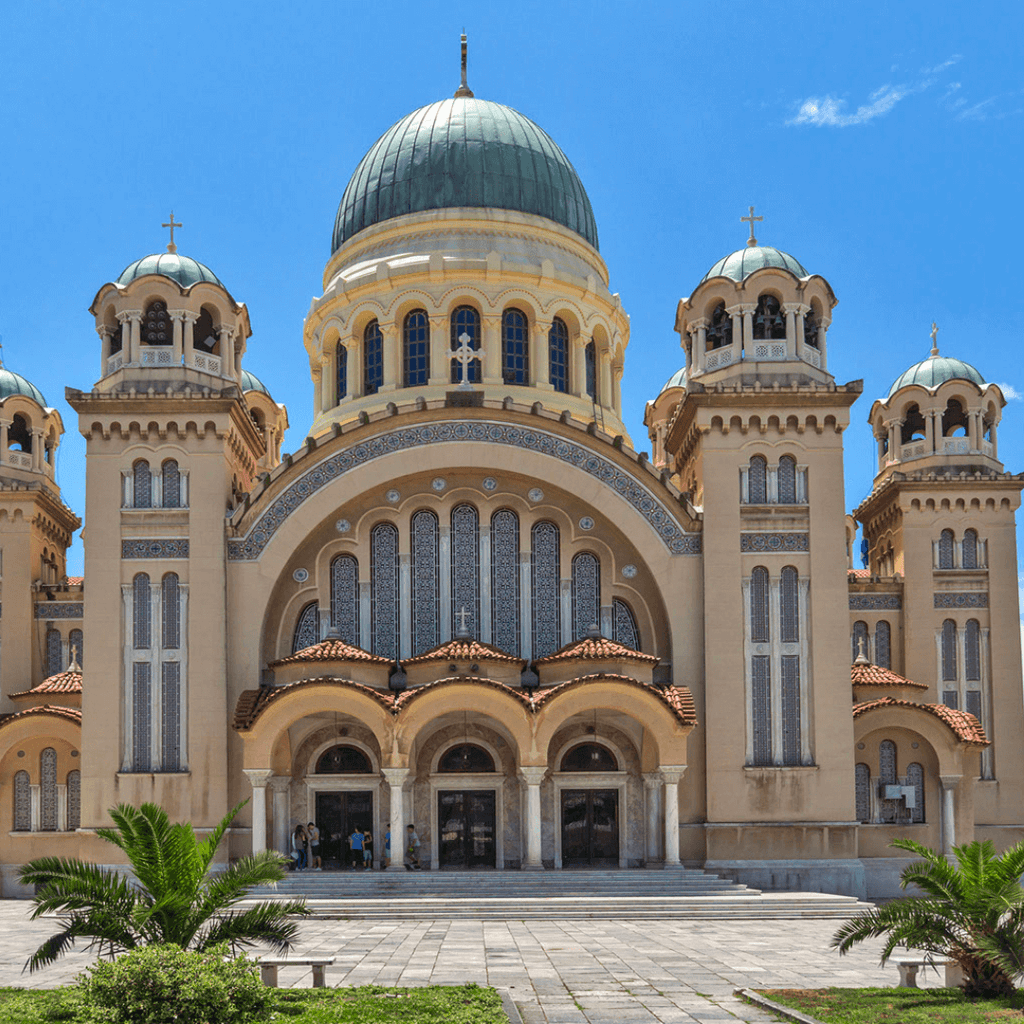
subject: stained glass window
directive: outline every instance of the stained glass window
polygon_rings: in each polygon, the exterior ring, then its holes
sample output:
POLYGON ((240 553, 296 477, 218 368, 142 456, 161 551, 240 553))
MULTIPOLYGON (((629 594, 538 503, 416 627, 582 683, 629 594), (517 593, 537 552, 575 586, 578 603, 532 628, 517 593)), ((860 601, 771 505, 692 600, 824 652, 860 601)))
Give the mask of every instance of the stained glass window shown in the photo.
POLYGON ((569 356, 569 335, 565 323, 559 318, 554 318, 548 335, 549 347, 549 370, 550 382, 555 392, 568 393, 570 377, 569 356))
POLYGON ((57 794, 56 790, 57 772, 57 755, 55 749, 50 746, 42 750, 40 757, 40 830, 45 831, 53 831, 57 829, 57 794))
POLYGON ((304 607, 299 615, 293 636, 292 651, 294 653, 319 643, 319 611, 317 602, 311 602, 304 607))
MULTIPOLYGON (((481 348, 480 318, 477 310, 469 306, 460 306, 450 316, 450 346, 452 351, 457 350, 460 344, 459 339, 464 333, 471 339, 471 347, 477 350, 481 348)), ((482 380, 481 361, 478 357, 472 361, 467 368, 467 382, 478 383, 482 380)), ((460 383, 462 379, 462 366, 456 359, 452 359, 450 369, 452 383, 460 383)))
POLYGON ((497 648, 512 654, 519 654, 521 646, 520 613, 520 564, 519 519, 514 511, 507 509, 500 509, 491 516, 491 589, 492 611, 492 642, 497 648))
POLYGON ((954 537, 953 532, 949 529, 941 531, 938 548, 938 568, 943 569, 949 569, 953 568, 953 559, 954 537))
POLYGON ((765 504, 767 500, 767 461, 763 456, 755 455, 749 460, 748 475, 748 503, 753 504, 765 504))
POLYGON ((363 360, 364 394, 369 395, 376 394, 383 383, 383 337, 378 322, 375 318, 365 328, 363 338, 363 360))
POLYGON ((335 359, 336 363, 336 404, 340 402, 347 397, 348 389, 348 351, 345 345, 339 341, 336 347, 335 359))
POLYGON ((81 811, 81 772, 76 769, 69 772, 67 778, 67 830, 73 831, 80 827, 81 811))
POLYGON ((869 633, 867 624, 863 621, 858 621, 854 623, 852 634, 852 662, 856 662, 857 658, 863 654, 863 656, 870 659, 869 645, 869 633))
POLYGON ((440 643, 439 602, 439 533, 437 516, 430 510, 421 510, 413 514, 411 524, 412 630, 412 655, 419 655, 440 643))
POLYGON ((980 628, 977 620, 972 619, 966 623, 965 632, 965 678, 970 681, 981 681, 980 628))
POLYGON ((391 523, 378 523, 371 532, 371 619, 372 653, 396 659, 399 653, 398 642, 399 620, 399 541, 397 528, 391 523))
POLYGON ((540 521, 531 528, 532 592, 532 622, 533 656, 539 658, 555 652, 561 645, 560 568, 560 539, 558 526, 548 521, 540 521))
POLYGON ((162 647, 166 650, 178 649, 181 645, 180 640, 181 612, 179 578, 176 573, 166 573, 162 580, 162 647))
POLYGON ((428 383, 430 358, 429 319, 425 310, 415 310, 405 317, 403 333, 404 369, 403 379, 405 387, 417 387, 428 383))
POLYGON ((858 763, 855 766, 855 811, 858 822, 868 823, 870 819, 870 770, 868 764, 858 763))
POLYGON ((461 619, 455 618, 464 608, 467 614, 465 622, 470 635, 479 637, 479 523, 477 510, 470 504, 460 504, 453 509, 451 515, 451 548, 452 554, 451 573, 452 623, 461 623, 461 619))
POLYGON ((14 820, 13 827, 15 831, 31 831, 31 787, 29 773, 24 770, 19 770, 14 777, 14 820))
POLYGON ((584 351, 585 367, 585 383, 586 393, 592 400, 597 401, 597 358, 595 341, 591 340, 586 346, 584 351))
POLYGON ((876 624, 875 631, 875 664, 885 668, 891 668, 891 628, 889 622, 880 619, 876 624))
POLYGON ((640 634, 634 614, 626 601, 617 598, 613 599, 613 639, 618 643, 633 650, 641 650, 640 634))
POLYGON ((133 771, 146 772, 151 771, 151 734, 152 730, 151 687, 151 665, 147 662, 133 664, 132 698, 133 706, 133 771))
POLYGON ((792 643, 799 642, 800 637, 799 622, 799 579, 797 570, 791 566, 787 566, 782 569, 781 578, 780 596, 781 640, 785 643, 792 643))
POLYGON ((978 568, 978 535, 972 528, 965 531, 962 543, 962 553, 961 564, 963 569, 973 569, 978 568))
POLYGON ((84 667, 84 635, 82 629, 72 629, 69 634, 69 656, 73 655, 77 661, 80 667, 84 667))
POLYGON ((526 315, 518 309, 507 309, 502 316, 502 368, 503 382, 507 384, 522 385, 529 385, 529 325, 526 315))
POLYGON ((48 628, 45 635, 46 651, 46 676, 51 676, 62 672, 65 667, 62 663, 62 640, 60 632, 55 628, 48 628))
POLYGON ((779 461, 778 470, 778 502, 782 504, 796 503, 797 499, 796 492, 796 460, 790 456, 782 456, 779 461))
POLYGON ((152 482, 150 465, 144 459, 135 463, 133 467, 133 508, 150 508, 152 504, 152 482))
POLYGON ((781 660, 781 699, 782 721, 783 763, 787 765, 797 765, 801 763, 800 681, 800 658, 796 655, 782 655, 781 660))
POLYGON ((759 566, 752 571, 750 593, 751 637, 752 641, 756 643, 768 642, 770 638, 769 617, 769 575, 767 569, 759 566))
POLYGON ((162 506, 166 508, 181 508, 180 481, 179 467, 176 460, 170 459, 164 461, 161 468, 162 482, 162 506))
POLYGON ((767 765, 772 763, 771 721, 771 696, 770 657, 755 654, 752 659, 752 715, 753 737, 753 763, 757 765, 767 765))
POLYGON ((161 759, 163 771, 178 771, 181 766, 180 734, 181 730, 181 689, 180 666, 179 662, 164 662, 161 667, 162 729, 161 759))
POLYGON ((151 645, 151 609, 150 578, 146 573, 140 573, 133 578, 133 647, 137 650, 148 649, 151 645))
POLYGON ((592 627, 600 628, 600 564, 597 556, 589 552, 581 552, 573 558, 571 567, 572 588, 573 640, 584 638, 592 627))
POLYGON ((957 633, 955 621, 947 619, 943 622, 941 636, 942 677, 943 681, 955 681, 958 677, 957 653, 956 649, 957 643, 957 633))
POLYGON ((331 563, 331 620, 333 628, 339 632, 343 641, 358 646, 360 642, 360 618, 358 564, 357 559, 350 555, 344 554, 334 558, 331 563))
POLYGON ((915 805, 911 813, 911 823, 925 823, 925 796, 924 773, 922 765, 915 762, 908 765, 907 770, 907 784, 915 789, 915 805))

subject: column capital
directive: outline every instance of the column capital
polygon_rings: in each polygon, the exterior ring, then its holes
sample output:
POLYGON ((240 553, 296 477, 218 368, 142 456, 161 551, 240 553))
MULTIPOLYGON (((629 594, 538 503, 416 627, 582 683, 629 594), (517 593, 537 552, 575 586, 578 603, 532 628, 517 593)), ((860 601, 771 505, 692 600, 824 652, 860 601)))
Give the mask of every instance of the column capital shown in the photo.
POLYGON ((664 781, 660 772, 655 771, 643 773, 642 778, 647 789, 656 789, 660 788, 664 781))
POLYGON ((518 770, 519 777, 529 786, 539 786, 543 781, 548 771, 547 766, 520 766, 518 770))
POLYGON ((188 311, 181 309, 174 310, 168 309, 168 317, 174 320, 179 320, 183 322, 188 314, 188 311))
POLYGON ((198 321, 200 314, 189 310, 182 310, 184 321, 193 325, 198 321))
POLYGON ((254 789, 259 788, 261 789, 266 787, 269 779, 274 775, 273 770, 269 769, 242 769, 254 789))
POLYGON ((267 782, 267 786, 274 792, 279 792, 287 790, 292 781, 292 776, 287 776, 273 775, 267 782))
POLYGON ((95 329, 97 333, 101 338, 106 339, 112 337, 116 329, 108 325, 100 323, 96 325, 95 329))
POLYGON ((123 310, 117 313, 116 317, 120 323, 124 324, 133 321, 141 321, 142 317, 142 309, 136 310, 123 310))
POLYGON ((386 781, 391 787, 402 786, 410 774, 410 769, 407 767, 386 767, 381 769, 381 773, 386 781))
POLYGON ((687 324, 687 330, 697 330, 707 327, 709 322, 707 317, 696 317, 689 320, 687 324))
POLYGON ((943 790, 950 790, 955 789, 964 776, 961 775, 939 775, 938 777, 943 790))
POLYGON ((677 784, 684 775, 688 765, 663 765, 659 767, 659 771, 665 783, 670 784, 677 784))
POLYGON ((807 310, 810 308, 799 302, 783 302, 781 305, 782 312, 785 314, 794 313, 798 314, 807 310))
POLYGON ((429 314, 428 319, 431 329, 440 329, 444 327, 449 323, 449 314, 441 313, 439 314, 429 314))

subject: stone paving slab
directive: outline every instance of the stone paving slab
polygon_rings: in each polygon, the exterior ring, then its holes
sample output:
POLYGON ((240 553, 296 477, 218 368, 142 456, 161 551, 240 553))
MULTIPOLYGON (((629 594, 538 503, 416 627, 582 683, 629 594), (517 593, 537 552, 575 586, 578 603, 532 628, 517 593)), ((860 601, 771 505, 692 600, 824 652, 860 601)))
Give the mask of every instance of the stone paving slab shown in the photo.
MULTIPOLYGON (((372 984, 408 986, 473 982, 508 989, 526 1024, 712 1024, 772 1021, 774 1016, 738 1000, 732 993, 739 988, 854 986, 895 986, 896 967, 879 968, 880 941, 864 944, 840 959, 827 945, 840 922, 816 920, 720 921, 649 920, 359 921, 310 919, 302 921, 296 955, 317 952, 337 957, 326 973, 329 986, 372 984)), ((69 982, 95 958, 82 950, 35 974, 21 973, 26 959, 55 928, 52 920, 29 921, 30 903, 5 899, 0 902, 0 986, 53 987, 69 982)), ((311 986, 310 969, 282 967, 279 974, 281 986, 311 986)), ((941 986, 942 976, 932 971, 918 981, 925 987, 941 986)))

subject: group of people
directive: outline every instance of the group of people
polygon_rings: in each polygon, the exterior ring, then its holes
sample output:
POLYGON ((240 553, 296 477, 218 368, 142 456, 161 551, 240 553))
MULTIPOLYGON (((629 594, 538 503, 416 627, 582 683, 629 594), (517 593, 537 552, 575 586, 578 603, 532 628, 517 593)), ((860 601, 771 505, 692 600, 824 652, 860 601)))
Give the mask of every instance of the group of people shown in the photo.
MULTIPOLYGON (((296 870, 322 870, 322 860, 320 852, 320 831, 312 820, 306 825, 298 824, 291 835, 291 856, 296 870)), ((348 863, 351 869, 373 870, 373 835, 369 829, 363 830, 357 824, 348 838, 348 863)), ((404 863, 407 870, 420 870, 419 851, 421 842, 413 824, 408 824, 406 837, 404 863)), ((389 823, 384 838, 384 854, 381 865, 383 870, 391 861, 391 829, 389 823)))

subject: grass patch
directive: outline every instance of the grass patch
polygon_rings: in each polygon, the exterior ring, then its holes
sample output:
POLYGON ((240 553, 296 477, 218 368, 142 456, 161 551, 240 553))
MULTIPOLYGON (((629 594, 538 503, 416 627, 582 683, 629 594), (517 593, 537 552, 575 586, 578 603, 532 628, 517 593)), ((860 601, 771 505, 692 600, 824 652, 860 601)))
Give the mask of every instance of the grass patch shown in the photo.
POLYGON ((825 989, 794 989, 760 990, 762 994, 780 1004, 803 1012, 827 1024, 994 1024, 1021 1019, 1021 1009, 1024 1005, 1024 991, 1008 998, 971 1001, 958 989, 865 988, 861 989, 829 988, 825 989))
MULTIPOLYGON (((274 1024, 361 1024, 370 1020, 376 1024, 507 1024, 500 998, 494 990, 471 984, 463 986, 436 986, 417 988, 387 988, 380 986, 331 989, 280 989, 271 1018, 274 1024)), ((70 988, 43 990, 0 988, 0 1020, 5 1024, 78 1024, 87 1020, 77 1014, 74 1000, 69 998, 70 988)))

